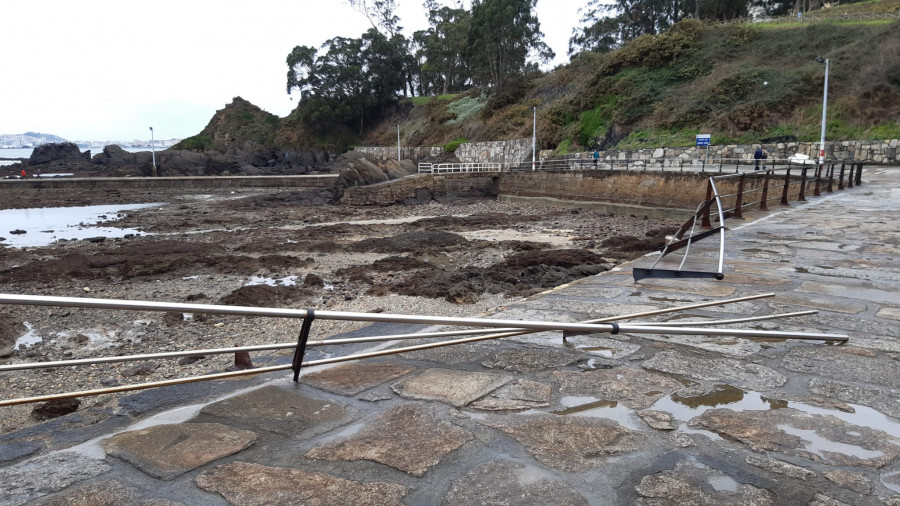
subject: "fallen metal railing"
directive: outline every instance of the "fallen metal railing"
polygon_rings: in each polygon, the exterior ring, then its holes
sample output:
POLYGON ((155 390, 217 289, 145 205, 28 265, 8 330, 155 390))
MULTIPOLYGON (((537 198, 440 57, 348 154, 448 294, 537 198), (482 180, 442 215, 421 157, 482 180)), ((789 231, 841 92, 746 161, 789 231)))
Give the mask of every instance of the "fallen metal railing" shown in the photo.
POLYGON ((666 322, 619 324, 619 320, 654 316, 673 312, 771 297, 770 293, 719 301, 712 301, 604 318, 577 323, 406 315, 377 313, 361 313, 289 309, 122 300, 0 294, 0 304, 153 311, 292 318, 304 320, 296 343, 281 343, 249 346, 66 360, 59 361, 0 365, 0 372, 147 360, 202 354, 222 354, 281 349, 295 349, 292 364, 287 364, 152 382, 14 399, 0 400, 0 407, 122 392, 267 373, 292 369, 294 382, 299 380, 300 368, 389 355, 514 336, 540 331, 557 330, 582 334, 595 333, 610 333, 733 336, 750 338, 815 340, 846 342, 849 336, 836 334, 770 331, 750 329, 712 329, 707 326, 811 314, 815 312, 788 313, 732 320, 714 320, 673 325, 666 322), (490 330, 480 329, 315 341, 308 341, 311 325, 316 318, 330 320, 490 327, 490 330), (471 337, 315 360, 304 360, 306 347, 471 334, 486 334, 471 337))
POLYGON ((725 218, 742 219, 745 208, 758 206, 759 211, 768 211, 768 205, 775 201, 781 206, 789 206, 791 200, 805 202, 807 193, 811 188, 814 196, 819 196, 824 192, 834 192, 836 176, 836 189, 841 190, 862 184, 863 163, 832 163, 818 166, 803 165, 796 167, 777 168, 770 165, 762 170, 741 172, 736 169, 736 173, 713 176, 708 178, 706 199, 697 208, 696 212, 671 238, 650 267, 633 269, 633 277, 636 282, 646 278, 707 278, 724 279, 725 218), (684 268, 692 243, 718 233, 721 237, 717 269, 713 271, 686 271, 684 268), (677 269, 657 269, 656 267, 665 256, 682 248, 686 251, 677 269), (738 178, 735 193, 720 194, 716 186, 716 181, 725 181, 738 178), (712 213, 713 203, 716 207, 719 227, 712 228, 713 217, 712 213), (730 208, 722 204, 725 199, 734 199, 730 208), (780 182, 776 178, 777 173, 783 171, 784 175, 780 182), (699 228, 705 231, 695 233, 698 228, 697 220, 700 220, 699 228), (753 182, 760 182, 754 187, 748 188, 753 182), (760 193, 759 197, 753 198, 755 193, 760 193), (689 232, 688 238, 683 236, 689 232))
POLYGON ((720 280, 724 278, 725 225, 721 199, 715 184, 714 177, 709 177, 708 182, 707 199, 699 205, 693 217, 686 221, 682 226, 670 239, 651 266, 646 268, 633 267, 633 278, 635 282, 648 278, 713 278, 720 280), (720 238, 720 243, 717 269, 712 271, 683 270, 689 254, 692 243, 718 233, 720 238), (684 254, 677 269, 656 269, 657 264, 667 255, 684 247, 684 254), (703 232, 695 233, 698 228, 698 221, 709 216, 710 210, 715 203, 718 211, 719 226, 703 232), (683 236, 690 231, 688 238, 683 236))

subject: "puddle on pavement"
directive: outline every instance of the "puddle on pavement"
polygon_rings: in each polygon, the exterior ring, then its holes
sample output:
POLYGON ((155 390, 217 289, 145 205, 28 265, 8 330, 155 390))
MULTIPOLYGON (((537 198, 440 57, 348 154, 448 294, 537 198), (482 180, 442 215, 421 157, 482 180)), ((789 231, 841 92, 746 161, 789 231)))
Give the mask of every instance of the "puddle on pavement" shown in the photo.
POLYGON ((814 430, 800 429, 787 425, 778 425, 777 428, 788 434, 796 436, 802 439, 805 443, 804 450, 827 459, 826 452, 833 453, 838 453, 858 458, 864 460, 878 458, 884 456, 883 452, 870 450, 854 445, 830 440, 821 436, 814 430))
POLYGON ((730 385, 720 385, 715 387, 712 391, 706 394, 693 397, 681 397, 677 393, 673 393, 670 397, 673 402, 695 409, 704 406, 713 407, 735 403, 741 401, 744 396, 744 391, 730 385))
POLYGON ((69 240, 85 239, 94 237, 117 238, 132 234, 140 234, 140 230, 132 229, 94 226, 98 224, 110 223, 122 218, 120 212, 162 205, 154 202, 155 204, 107 205, 72 207, 41 208, 0 210, 0 223, 4 223, 4 229, 0 231, 0 236, 6 237, 0 244, 12 247, 30 247, 45 246, 62 239, 69 240), (21 230, 26 233, 10 233, 21 230))
POLYGON ((881 481, 884 486, 891 490, 895 492, 900 493, 900 472, 895 473, 889 473, 881 475, 881 481))
POLYGON ((637 422, 635 411, 623 405, 620 405, 617 401, 599 400, 593 397, 586 397, 568 396, 560 399, 560 403, 565 407, 563 409, 550 412, 559 415, 570 415, 609 419, 630 430, 644 430, 642 426, 637 422))
MULTIPOLYGON (((728 385, 716 385, 708 394, 692 397, 683 397, 675 393, 660 399, 649 408, 670 413, 679 421, 686 422, 702 414, 710 409, 723 408, 738 412, 792 408, 810 415, 831 416, 853 425, 878 430, 890 435, 900 434, 900 421, 867 406, 848 404, 854 409, 853 413, 810 405, 804 403, 767 397, 759 392, 747 391, 728 385)), ((855 456, 870 450, 860 449, 855 453, 847 453, 838 447, 845 443, 833 443, 819 436, 814 440, 795 434, 810 442, 812 446, 806 450, 816 453, 811 449, 821 447, 828 451, 833 451, 855 456)), ((700 431, 705 434, 711 434, 706 431, 700 431)))
POLYGON ((729 492, 736 492, 739 484, 736 480, 726 475, 720 476, 710 476, 707 480, 714 490, 722 492, 722 491, 729 492))
POLYGON ((608 358, 613 358, 616 352, 622 351, 618 348, 601 347, 599 346, 593 347, 580 347, 576 347, 582 351, 603 357, 608 358))

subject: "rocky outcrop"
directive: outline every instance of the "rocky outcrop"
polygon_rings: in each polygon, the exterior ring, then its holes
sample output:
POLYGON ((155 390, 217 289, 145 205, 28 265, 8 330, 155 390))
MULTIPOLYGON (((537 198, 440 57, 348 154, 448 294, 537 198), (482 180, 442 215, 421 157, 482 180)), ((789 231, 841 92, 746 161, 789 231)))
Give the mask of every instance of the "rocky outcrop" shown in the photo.
POLYGON ((339 155, 330 165, 330 172, 340 174, 335 186, 336 200, 340 200, 343 195, 343 191, 347 188, 371 185, 405 177, 417 173, 417 168, 411 160, 398 160, 379 161, 360 152, 354 151, 339 155))
POLYGON ((28 163, 31 166, 37 166, 59 161, 82 162, 90 162, 90 150, 82 153, 78 145, 70 142, 63 143, 50 143, 39 146, 34 149, 28 163))

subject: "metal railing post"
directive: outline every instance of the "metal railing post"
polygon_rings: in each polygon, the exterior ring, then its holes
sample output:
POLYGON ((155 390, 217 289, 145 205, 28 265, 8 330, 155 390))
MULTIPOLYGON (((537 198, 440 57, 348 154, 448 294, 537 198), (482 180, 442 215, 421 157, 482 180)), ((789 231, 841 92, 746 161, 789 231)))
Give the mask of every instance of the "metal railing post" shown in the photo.
POLYGON ((821 176, 820 171, 817 167, 817 169, 815 172, 815 184, 813 196, 819 196, 821 195, 820 190, 821 176))
POLYGON ((807 171, 807 167, 803 166, 801 173, 801 183, 800 190, 798 198, 798 201, 806 201, 805 195, 806 185, 807 171))
POLYGON ((739 177, 738 187, 733 218, 738 219, 743 219, 742 212, 744 187, 745 175, 741 174, 739 177))
POLYGON ((862 181, 861 180, 863 165, 862 163, 858 163, 857 166, 858 166, 856 176, 856 182, 857 186, 861 185, 862 181))
POLYGON ((832 194, 833 190, 833 184, 835 164, 833 162, 829 168, 827 172, 827 176, 828 180, 826 191, 832 194))
MULTIPOLYGON (((710 213, 710 207, 712 206, 707 205, 704 210, 702 219, 701 228, 707 229, 711 228, 710 213)), ((711 181, 708 181, 706 196, 706 202, 709 202, 712 198, 712 185, 711 181)))
POLYGON ((844 179, 845 167, 845 163, 841 163, 841 165, 838 182, 838 190, 843 190, 844 188, 844 179))
POLYGON ((768 196, 769 185, 771 174, 770 170, 765 171, 764 182, 760 203, 759 210, 764 211, 768 210, 767 204, 768 196))
POLYGON ((788 193, 790 181, 790 168, 788 168, 786 172, 780 205, 789 206, 788 197, 788 193))

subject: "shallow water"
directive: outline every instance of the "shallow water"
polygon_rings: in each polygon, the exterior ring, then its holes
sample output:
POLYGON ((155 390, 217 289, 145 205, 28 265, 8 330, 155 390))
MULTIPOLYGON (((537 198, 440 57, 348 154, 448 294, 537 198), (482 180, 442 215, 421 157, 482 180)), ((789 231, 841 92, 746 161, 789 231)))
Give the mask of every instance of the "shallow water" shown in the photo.
POLYGON ((4 238, 0 244, 12 247, 25 247, 46 246, 58 240, 73 240, 97 237, 113 238, 122 237, 129 234, 140 234, 140 230, 134 229, 95 226, 99 224, 107 224, 122 218, 122 211, 158 206, 161 204, 153 204, 127 204, 67 207, 0 210, 0 237, 4 238), (24 231, 25 233, 10 233, 14 231, 24 231))

